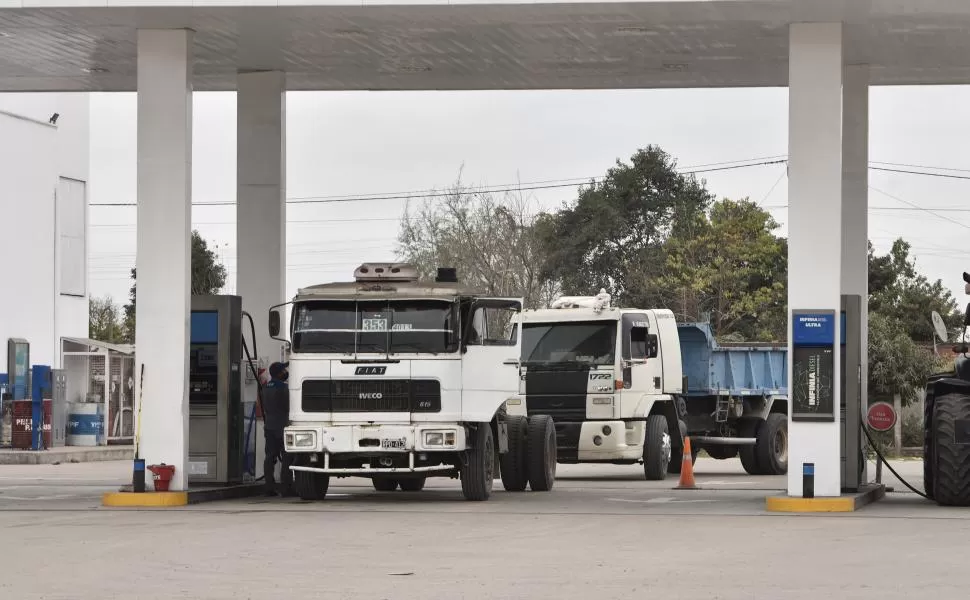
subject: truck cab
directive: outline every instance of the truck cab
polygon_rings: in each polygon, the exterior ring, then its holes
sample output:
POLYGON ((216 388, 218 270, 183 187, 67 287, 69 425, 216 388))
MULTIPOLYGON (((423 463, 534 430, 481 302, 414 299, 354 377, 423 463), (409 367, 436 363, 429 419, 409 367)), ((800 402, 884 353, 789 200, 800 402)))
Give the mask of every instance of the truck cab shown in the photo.
POLYGON ((618 308, 610 306, 610 296, 602 289, 596 297, 560 297, 548 309, 526 310, 519 317, 522 333, 518 396, 507 404, 509 413, 526 416, 549 415, 555 423, 558 461, 562 463, 584 463, 643 464, 647 479, 660 481, 669 473, 679 473, 685 425, 679 417, 677 399, 683 391, 683 377, 677 326, 673 313, 668 310, 618 308))
MULTIPOLYGON (((485 297, 458 282, 453 269, 440 269, 434 281, 421 281, 413 265, 367 262, 356 269, 354 281, 323 284, 301 289, 291 302, 288 349, 290 402, 290 423, 284 432, 285 451, 294 455, 294 485, 303 499, 324 499, 331 477, 368 476, 378 491, 420 491, 430 476, 459 477, 467 500, 486 500, 490 496, 498 457, 520 446, 509 441, 504 405, 516 392, 520 334, 514 316, 522 309, 521 299, 485 297)), ((283 314, 283 306, 270 309, 270 334, 279 339, 283 314)), ((548 437, 555 436, 550 420, 548 437)))

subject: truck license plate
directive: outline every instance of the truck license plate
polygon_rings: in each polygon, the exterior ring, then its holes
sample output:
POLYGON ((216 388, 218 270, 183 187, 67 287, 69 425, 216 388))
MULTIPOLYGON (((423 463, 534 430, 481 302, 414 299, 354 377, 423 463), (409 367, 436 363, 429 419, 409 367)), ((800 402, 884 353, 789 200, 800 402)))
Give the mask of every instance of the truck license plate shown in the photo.
POLYGON ((381 445, 382 449, 405 449, 406 441, 405 437, 398 439, 381 439, 381 445))

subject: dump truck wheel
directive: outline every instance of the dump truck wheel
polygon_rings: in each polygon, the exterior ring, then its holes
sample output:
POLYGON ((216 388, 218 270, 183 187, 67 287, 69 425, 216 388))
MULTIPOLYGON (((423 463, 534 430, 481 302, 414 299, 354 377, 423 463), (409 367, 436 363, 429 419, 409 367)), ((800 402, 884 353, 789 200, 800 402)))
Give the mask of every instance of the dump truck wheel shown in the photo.
POLYGON ((779 413, 771 413, 758 431, 756 449, 757 460, 763 475, 782 475, 787 473, 788 463, 788 424, 787 415, 779 413))
POLYGON ((935 399, 934 403, 932 424, 933 430, 933 479, 934 499, 942 506, 970 506, 970 426, 970 396, 962 394, 948 394, 935 399))
POLYGON ((924 404, 923 461, 924 485, 924 491, 929 500, 935 500, 934 481, 934 472, 936 468, 936 462, 933 453, 933 408, 934 404, 928 397, 924 404))
POLYGON ((465 460, 460 470, 460 477, 463 495, 468 501, 484 501, 489 499, 493 487, 494 473, 494 441, 491 427, 486 423, 481 423, 473 434, 473 447, 465 452, 465 460))
MULTIPOLYGON (((753 475, 759 475, 764 474, 759 463, 755 445, 751 446, 741 446, 738 451, 743 467, 748 474, 753 475)), ((743 419, 739 424, 739 437, 746 438, 757 438, 763 423, 760 419, 743 419)))
POLYGON ((555 426, 552 418, 546 415, 536 415, 528 418, 527 445, 528 480, 532 491, 542 492, 549 491, 553 488, 557 464, 557 447, 555 426))
POLYGON ((500 457, 500 472, 504 488, 508 491, 515 492, 524 491, 528 485, 527 440, 528 420, 521 416, 510 416, 506 418, 508 441, 508 451, 500 457))
POLYGON ((644 446, 643 462, 646 480, 656 481, 665 480, 672 454, 670 437, 666 418, 662 415, 653 415, 648 418, 646 426, 647 431, 644 446))
POLYGON ((426 477, 420 477, 416 478, 401 479, 399 483, 401 490, 407 492, 418 492, 424 489, 426 482, 426 477))
POLYGON ((396 490, 398 486, 398 481, 392 478, 380 477, 373 477, 372 482, 373 486, 376 491, 385 492, 392 492, 396 490))

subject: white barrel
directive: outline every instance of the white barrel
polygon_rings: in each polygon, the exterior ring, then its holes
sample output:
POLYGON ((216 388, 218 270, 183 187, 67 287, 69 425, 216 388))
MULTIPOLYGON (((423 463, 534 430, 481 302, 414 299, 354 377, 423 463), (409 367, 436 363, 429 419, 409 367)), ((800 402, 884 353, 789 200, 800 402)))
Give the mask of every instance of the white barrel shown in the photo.
POLYGON ((105 429, 104 424, 103 403, 71 403, 68 418, 68 427, 66 443, 69 446, 97 446, 103 443, 105 429))

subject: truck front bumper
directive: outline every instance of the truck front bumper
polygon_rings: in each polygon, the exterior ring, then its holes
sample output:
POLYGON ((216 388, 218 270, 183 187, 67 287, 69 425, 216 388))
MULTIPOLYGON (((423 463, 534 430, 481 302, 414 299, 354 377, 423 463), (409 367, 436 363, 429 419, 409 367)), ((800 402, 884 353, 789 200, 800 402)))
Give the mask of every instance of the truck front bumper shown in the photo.
POLYGON ((418 452, 453 452, 466 450, 466 434, 464 426, 456 423, 422 423, 418 424, 348 424, 344 425, 294 424, 284 429, 284 445, 286 453, 297 454, 400 454, 418 452))
POLYGON ((643 421, 586 421, 582 423, 579 436, 577 458, 579 462, 592 461, 625 461, 641 459, 643 454, 644 426, 643 421))

